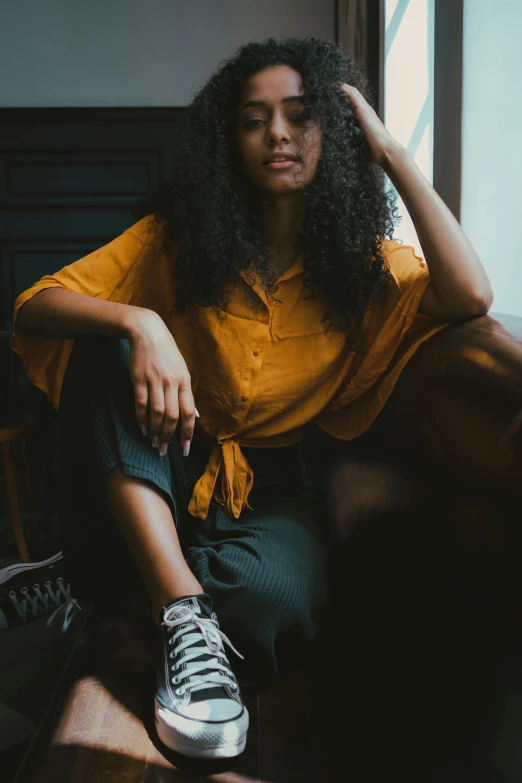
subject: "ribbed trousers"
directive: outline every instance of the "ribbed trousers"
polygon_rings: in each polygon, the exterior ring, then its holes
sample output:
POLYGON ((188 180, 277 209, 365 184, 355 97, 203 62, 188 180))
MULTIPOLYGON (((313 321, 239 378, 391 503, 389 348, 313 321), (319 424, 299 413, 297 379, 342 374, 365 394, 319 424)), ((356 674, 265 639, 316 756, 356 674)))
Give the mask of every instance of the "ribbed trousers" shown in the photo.
POLYGON ((325 567, 328 552, 324 504, 308 479, 299 446, 265 449, 243 449, 254 471, 254 485, 248 498, 253 510, 243 511, 237 520, 231 520, 216 501, 212 501, 206 521, 189 515, 187 508, 195 484, 205 467, 213 440, 196 426, 189 457, 183 457, 178 427, 163 458, 137 426, 134 403, 134 391, 129 372, 130 345, 126 339, 84 334, 76 338, 63 382, 56 432, 54 469, 59 495, 58 509, 65 563, 76 598, 105 609, 122 605, 132 597, 145 594, 143 582, 129 550, 106 504, 105 477, 117 465, 125 474, 150 481, 163 496, 171 509, 186 561, 205 591, 212 596, 220 626, 245 659, 240 662, 232 652, 229 657, 243 683, 265 681, 277 671, 280 662, 302 654, 304 644, 315 636, 327 598, 325 567))

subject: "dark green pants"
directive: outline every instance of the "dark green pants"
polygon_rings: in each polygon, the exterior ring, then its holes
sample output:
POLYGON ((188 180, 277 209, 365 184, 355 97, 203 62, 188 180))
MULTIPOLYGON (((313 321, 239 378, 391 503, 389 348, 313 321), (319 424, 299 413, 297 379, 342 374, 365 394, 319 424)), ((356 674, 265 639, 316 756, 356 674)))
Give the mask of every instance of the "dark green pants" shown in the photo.
POLYGON ((204 522, 188 514, 187 507, 195 483, 203 471, 212 445, 211 439, 197 427, 189 457, 183 457, 178 435, 173 438, 163 459, 137 427, 134 405, 134 392, 128 369, 130 348, 127 340, 90 335, 77 336, 64 379, 57 425, 55 471, 59 492, 59 514, 65 561, 76 598, 103 608, 115 607, 145 590, 135 563, 107 507, 104 486, 105 475, 118 464, 124 473, 150 481, 160 490, 171 508, 187 563, 205 591, 211 594, 221 627, 245 658, 240 664, 232 653, 230 657, 243 681, 262 681, 276 673, 280 655, 302 655, 304 643, 315 636, 326 600, 325 565, 328 551, 324 503, 308 477, 299 445, 275 449, 243 449, 256 475, 248 501, 254 510, 243 512, 238 520, 231 520, 214 500, 204 522))

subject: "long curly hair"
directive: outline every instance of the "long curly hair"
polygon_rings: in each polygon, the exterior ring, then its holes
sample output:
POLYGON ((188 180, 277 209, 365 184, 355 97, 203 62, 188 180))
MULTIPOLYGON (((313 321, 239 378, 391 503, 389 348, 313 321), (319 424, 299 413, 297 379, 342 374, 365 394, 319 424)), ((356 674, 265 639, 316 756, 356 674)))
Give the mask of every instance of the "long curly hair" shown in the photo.
POLYGON ((318 121, 322 132, 321 153, 313 180, 303 187, 303 215, 297 239, 297 254, 303 253, 305 299, 312 297, 316 286, 321 286, 328 307, 324 315, 325 333, 332 329, 346 334, 347 349, 356 351, 363 336, 362 321, 373 297, 385 298, 392 277, 382 251, 382 240, 392 235, 397 218, 394 193, 387 189, 383 168, 371 164, 368 144, 351 105, 337 83, 354 84, 367 99, 372 100, 368 83, 352 57, 332 41, 314 37, 289 37, 248 43, 237 50, 233 57, 221 63, 187 109, 179 161, 168 181, 142 210, 142 214, 152 214, 154 226, 161 223, 164 252, 176 249, 174 311, 184 313, 190 304, 216 308, 220 317, 226 317, 226 306, 238 272, 253 263, 267 293, 277 301, 276 275, 270 263, 268 240, 255 190, 241 168, 234 131, 240 96, 246 79, 268 67, 286 64, 301 74, 304 91, 304 123, 318 121))

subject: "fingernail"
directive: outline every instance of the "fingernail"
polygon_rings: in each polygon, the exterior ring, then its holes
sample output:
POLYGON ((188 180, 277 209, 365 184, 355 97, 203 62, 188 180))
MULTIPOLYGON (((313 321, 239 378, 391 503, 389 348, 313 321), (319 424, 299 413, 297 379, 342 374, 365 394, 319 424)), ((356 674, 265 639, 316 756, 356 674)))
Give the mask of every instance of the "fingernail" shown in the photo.
POLYGON ((165 444, 162 444, 159 450, 159 453, 161 457, 165 456, 166 452, 167 454, 168 444, 164 443, 165 444))
POLYGON ((198 417, 200 417, 200 415, 198 411, 197 412, 197 408, 195 408, 195 415, 198 417))
POLYGON ((144 436, 147 436, 147 431, 145 426, 141 426, 141 431, 144 436))
POLYGON ((152 447, 154 448, 158 448, 159 444, 159 441, 157 436, 154 436, 152 439, 152 447))
POLYGON ((190 440, 188 440, 184 442, 183 447, 183 456, 185 456, 185 457, 189 455, 190 448, 190 444, 191 444, 190 440))

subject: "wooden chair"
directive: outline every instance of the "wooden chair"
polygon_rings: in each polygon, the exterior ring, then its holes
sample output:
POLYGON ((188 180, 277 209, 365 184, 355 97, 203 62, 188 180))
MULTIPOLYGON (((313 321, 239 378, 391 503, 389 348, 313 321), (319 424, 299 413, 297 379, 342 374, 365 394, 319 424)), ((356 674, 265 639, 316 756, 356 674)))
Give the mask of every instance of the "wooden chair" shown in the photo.
POLYGON ((39 422, 33 422, 9 426, 0 420, 0 442, 2 449, 2 473, 0 477, 0 481, 4 484, 6 492, 10 514, 12 528, 15 540, 16 548, 22 562, 30 562, 29 554, 23 529, 17 485, 17 479, 20 474, 15 470, 15 464, 13 458, 12 443, 19 441, 23 467, 22 472, 25 483, 29 508, 32 518, 36 517, 35 505, 30 474, 30 468, 24 439, 32 435, 39 422))
POLYGON ((54 412, 47 400, 46 395, 33 385, 26 374, 20 356, 12 351, 10 346, 11 330, 0 330, 0 440, 2 455, 0 462, 0 484, 4 484, 16 549, 22 562, 29 562, 30 558, 23 528, 17 479, 22 477, 28 512, 32 520, 36 520, 38 513, 33 481, 31 479, 31 468, 26 446, 26 439, 36 435, 51 437, 44 432, 50 422, 54 412), (15 461, 16 451, 20 451, 21 463, 18 467, 15 461))

